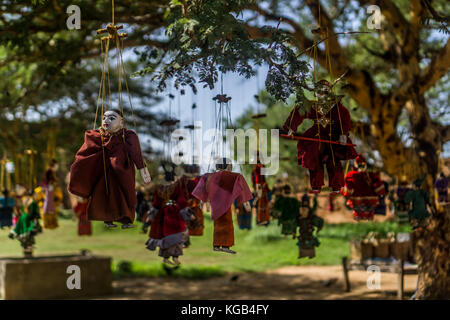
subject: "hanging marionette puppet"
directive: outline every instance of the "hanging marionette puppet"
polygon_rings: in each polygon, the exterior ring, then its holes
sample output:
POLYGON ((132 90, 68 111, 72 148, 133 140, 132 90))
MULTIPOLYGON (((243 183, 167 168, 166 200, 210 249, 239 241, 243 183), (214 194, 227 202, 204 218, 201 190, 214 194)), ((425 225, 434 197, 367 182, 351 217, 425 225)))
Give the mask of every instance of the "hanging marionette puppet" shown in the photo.
POLYGON ((332 92, 332 86, 328 81, 323 79, 315 83, 315 96, 317 96, 318 101, 312 101, 306 100, 306 113, 302 115, 300 112, 300 105, 296 106, 291 112, 284 124, 283 129, 289 134, 281 136, 297 140, 298 157, 298 161, 303 167, 308 169, 310 177, 311 193, 320 193, 321 189, 324 184, 324 166, 326 166, 329 180, 329 185, 332 190, 331 195, 338 195, 341 189, 344 185, 344 171, 340 160, 347 160, 354 159, 357 155, 349 136, 351 125, 350 113, 340 102, 343 96, 335 96, 332 92), (298 128, 307 118, 314 123, 313 126, 300 135, 294 135, 298 128))
MULTIPOLYGON (((382 180, 382 182, 384 186, 385 191, 384 193, 379 195, 379 204, 375 207, 374 212, 375 215, 381 215, 385 216, 387 211, 386 198, 389 194, 389 184, 385 181, 382 180)), ((376 172, 377 175, 380 176, 380 171, 376 172)))
POLYGON ((245 202, 246 210, 251 210, 250 205, 248 201, 253 198, 251 192, 244 178, 241 174, 232 172, 232 165, 227 158, 223 158, 220 162, 216 164, 216 172, 203 175, 198 184, 192 193, 196 197, 204 202, 210 202, 211 208, 211 214, 214 225, 213 250, 234 254, 237 253, 229 248, 234 245, 234 230, 231 207, 235 199, 238 204, 245 202))
POLYGON ((25 257, 32 257, 33 246, 35 243, 35 237, 38 233, 42 232, 42 228, 39 221, 40 217, 40 212, 38 203, 35 200, 35 195, 33 191, 30 191, 27 198, 24 199, 22 205, 20 209, 20 216, 13 230, 10 231, 9 237, 12 239, 17 239, 21 244, 25 257))
POLYGON ((91 234, 92 236, 92 229, 91 220, 90 222, 87 215, 88 201, 88 200, 80 197, 76 197, 76 204, 74 208, 73 207, 74 214, 78 219, 78 225, 77 232, 79 236, 86 235, 90 236, 91 234))
POLYGON ((343 194, 347 199, 347 205, 353 209, 354 220, 373 220, 375 207, 379 204, 379 196, 385 193, 385 188, 383 183, 378 175, 372 172, 367 172, 367 164, 365 159, 362 155, 358 155, 355 161, 357 169, 357 171, 349 171, 345 178, 345 186, 343 189, 343 194))
POLYGON ((324 223, 323 219, 316 215, 318 205, 316 195, 314 198, 312 208, 310 205, 310 200, 308 194, 303 194, 300 207, 300 214, 297 221, 299 230, 299 235, 297 244, 299 248, 299 254, 298 258, 308 257, 311 258, 315 257, 315 247, 319 247, 320 243, 317 237, 317 233, 322 229, 324 223))
POLYGON ((55 204, 55 193, 57 186, 57 181, 56 173, 58 169, 58 164, 56 160, 52 159, 49 164, 49 166, 45 173, 45 177, 42 184, 42 188, 44 192, 44 198, 42 212, 43 210, 43 225, 44 229, 54 229, 58 227, 57 214, 57 208, 55 204))
POLYGON ((449 183, 448 179, 443 172, 441 172, 438 179, 436 180, 435 184, 435 188, 438 194, 438 202, 441 204, 446 204, 448 201, 448 189, 449 183))
POLYGON ((266 181, 265 176, 261 174, 261 170, 263 166, 260 161, 258 156, 257 164, 255 166, 252 171, 252 180, 255 197, 253 205, 256 209, 257 216, 256 217, 257 225, 262 226, 268 226, 270 222, 269 197, 269 192, 270 190, 266 181))
POLYGON ((408 212, 411 225, 415 229, 426 227, 429 223, 429 219, 430 215, 429 210, 432 211, 430 197, 429 192, 421 188, 422 185, 426 177, 425 173, 422 178, 418 179, 413 182, 413 189, 408 191, 405 197, 405 201, 407 204, 411 204, 410 209, 408 212))
POLYGON ((3 229, 5 227, 11 227, 13 224, 13 218, 14 208, 16 204, 13 197, 10 193, 11 182, 9 172, 6 167, 8 161, 5 156, 4 159, 0 160, 0 191, 1 189, 4 197, 0 197, 0 229, 3 229))
POLYGON ((292 192, 292 188, 289 184, 285 184, 282 188, 282 192, 283 196, 276 199, 274 206, 274 210, 280 212, 278 216, 278 225, 282 225, 281 233, 285 236, 292 235, 295 240, 297 224, 297 220, 299 213, 300 204, 296 197, 292 192))
POLYGON ((104 221, 107 228, 114 228, 118 226, 114 222, 122 223, 122 229, 134 227, 135 211, 137 203, 135 188, 135 165, 137 168, 145 184, 151 183, 151 178, 142 156, 138 136, 131 130, 124 127, 124 121, 122 112, 118 110, 108 110, 103 114, 102 125, 100 129, 88 130, 85 134, 85 142, 76 154, 76 158, 70 169, 70 176, 69 191, 73 194, 89 200, 88 211, 88 220, 104 221))
POLYGON ((408 183, 405 176, 402 176, 400 180, 399 184, 395 191, 394 198, 394 207, 395 215, 397 216, 397 220, 399 224, 409 223, 409 217, 408 212, 409 208, 409 204, 405 201, 406 195, 411 189, 408 187, 408 183))
POLYGON ((13 216, 15 204, 14 198, 10 196, 10 193, 8 189, 4 189, 3 192, 3 197, 0 197, 0 229, 3 229, 5 227, 11 227, 13 224, 13 216))
POLYGON ((269 204, 270 214, 272 218, 277 219, 278 219, 281 213, 279 210, 274 209, 275 202, 279 199, 283 197, 283 188, 284 184, 283 184, 281 179, 279 177, 275 182, 272 188, 272 197, 269 204))
POLYGON ((188 222, 189 236, 202 236, 204 227, 204 217, 203 212, 201 208, 201 204, 200 200, 193 196, 192 193, 195 188, 200 180, 200 169, 198 165, 193 164, 189 165, 183 165, 183 174, 180 180, 181 185, 182 185, 186 201, 194 214, 193 219, 188 222))
POLYGON ((146 218, 146 222, 150 224, 150 229, 149 238, 146 244, 146 248, 152 251, 159 247, 159 254, 163 259, 164 263, 172 265, 180 265, 178 257, 183 254, 183 244, 187 241, 188 231, 186 223, 195 217, 193 211, 189 208, 188 203, 185 198, 183 187, 179 180, 175 182, 175 164, 162 162, 162 166, 165 174, 165 180, 164 184, 158 185, 155 190, 153 204, 153 206, 146 218))

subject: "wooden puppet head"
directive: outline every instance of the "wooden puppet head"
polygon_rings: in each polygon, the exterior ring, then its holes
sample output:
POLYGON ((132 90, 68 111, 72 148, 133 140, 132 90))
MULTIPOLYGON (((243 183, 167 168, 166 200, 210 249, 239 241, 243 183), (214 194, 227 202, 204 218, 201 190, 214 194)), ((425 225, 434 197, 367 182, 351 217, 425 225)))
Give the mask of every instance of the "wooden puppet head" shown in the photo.
POLYGON ((102 122, 102 126, 104 130, 105 130, 109 133, 114 133, 120 130, 124 127, 124 121, 122 112, 118 110, 107 110, 103 115, 102 122))

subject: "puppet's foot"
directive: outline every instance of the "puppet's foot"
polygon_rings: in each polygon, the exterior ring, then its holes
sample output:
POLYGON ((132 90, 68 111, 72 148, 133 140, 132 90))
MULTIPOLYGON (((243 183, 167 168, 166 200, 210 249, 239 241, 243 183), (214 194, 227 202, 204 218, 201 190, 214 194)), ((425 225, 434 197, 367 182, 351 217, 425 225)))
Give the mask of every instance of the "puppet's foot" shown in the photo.
POLYGON ((122 224, 122 229, 126 229, 133 228, 136 226, 133 224, 122 224))
POLYGON ((215 251, 221 251, 220 247, 218 246, 214 246, 213 249, 215 251))
POLYGON ((171 265, 175 265, 174 262, 170 261, 168 258, 164 258, 163 261, 163 263, 171 265))
POLYGON ((314 194, 318 194, 322 191, 319 189, 313 189, 308 192, 314 194))
POLYGON ((236 254, 236 252, 232 250, 228 247, 223 247, 222 246, 221 251, 224 252, 232 254, 236 254))
POLYGON ((116 228, 117 226, 117 225, 111 222, 104 222, 106 228, 116 228))
POLYGON ((341 194, 340 190, 334 190, 329 194, 332 196, 336 196, 340 194, 341 194))
POLYGON ((178 257, 173 257, 172 259, 175 265, 177 266, 181 264, 181 263, 178 259, 178 257))

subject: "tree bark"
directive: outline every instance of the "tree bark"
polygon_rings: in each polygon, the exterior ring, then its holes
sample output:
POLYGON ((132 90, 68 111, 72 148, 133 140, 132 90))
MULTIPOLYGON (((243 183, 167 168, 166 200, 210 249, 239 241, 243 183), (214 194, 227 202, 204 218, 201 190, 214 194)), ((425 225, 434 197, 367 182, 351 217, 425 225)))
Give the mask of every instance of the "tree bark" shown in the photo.
POLYGON ((449 247, 450 241, 450 205, 446 205, 437 215, 433 215, 430 226, 424 232, 416 231, 413 234, 414 250, 416 261, 418 264, 418 270, 419 276, 417 288, 414 299, 420 300, 429 299, 450 299, 450 251, 449 247))

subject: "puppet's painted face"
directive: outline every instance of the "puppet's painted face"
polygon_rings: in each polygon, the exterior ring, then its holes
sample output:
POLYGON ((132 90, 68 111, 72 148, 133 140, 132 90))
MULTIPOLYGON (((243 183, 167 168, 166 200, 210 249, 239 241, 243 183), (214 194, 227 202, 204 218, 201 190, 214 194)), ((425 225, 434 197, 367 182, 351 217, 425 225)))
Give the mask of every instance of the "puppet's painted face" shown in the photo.
POLYGON ((316 89, 315 94, 317 96, 318 102, 318 110, 321 114, 325 114, 329 112, 332 109, 333 105, 333 101, 332 96, 331 89, 328 85, 322 84, 321 85, 320 83, 316 85, 316 89))
POLYGON ((102 123, 102 127, 107 131, 110 133, 114 133, 123 128, 123 119, 117 112, 113 111, 106 111, 103 116, 102 123))

